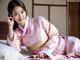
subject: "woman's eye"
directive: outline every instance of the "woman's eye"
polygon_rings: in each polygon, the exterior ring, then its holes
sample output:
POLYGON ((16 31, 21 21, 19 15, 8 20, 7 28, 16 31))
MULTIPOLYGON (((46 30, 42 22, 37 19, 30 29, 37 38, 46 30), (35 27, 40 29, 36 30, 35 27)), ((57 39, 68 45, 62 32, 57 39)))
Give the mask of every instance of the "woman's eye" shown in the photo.
POLYGON ((23 13, 23 12, 24 11, 20 12, 23 13))
POLYGON ((17 15, 19 14, 14 14, 17 15))

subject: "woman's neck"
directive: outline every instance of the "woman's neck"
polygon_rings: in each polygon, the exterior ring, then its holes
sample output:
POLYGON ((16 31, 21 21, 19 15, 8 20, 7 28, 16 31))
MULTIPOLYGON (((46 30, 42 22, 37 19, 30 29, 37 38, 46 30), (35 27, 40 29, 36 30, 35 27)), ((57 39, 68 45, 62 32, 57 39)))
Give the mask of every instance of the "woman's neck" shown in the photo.
POLYGON ((19 24, 23 29, 26 23, 25 21, 19 24))

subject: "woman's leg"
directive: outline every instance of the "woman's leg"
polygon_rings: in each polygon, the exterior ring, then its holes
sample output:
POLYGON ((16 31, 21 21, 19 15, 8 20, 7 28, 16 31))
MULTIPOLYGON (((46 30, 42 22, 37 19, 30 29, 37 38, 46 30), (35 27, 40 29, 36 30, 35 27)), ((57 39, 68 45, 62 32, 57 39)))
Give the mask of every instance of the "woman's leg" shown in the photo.
POLYGON ((76 55, 76 53, 79 53, 80 49, 79 51, 80 45, 78 44, 80 44, 79 40, 80 41, 78 38, 72 36, 68 36, 67 47, 67 53, 68 57, 71 57, 76 55))

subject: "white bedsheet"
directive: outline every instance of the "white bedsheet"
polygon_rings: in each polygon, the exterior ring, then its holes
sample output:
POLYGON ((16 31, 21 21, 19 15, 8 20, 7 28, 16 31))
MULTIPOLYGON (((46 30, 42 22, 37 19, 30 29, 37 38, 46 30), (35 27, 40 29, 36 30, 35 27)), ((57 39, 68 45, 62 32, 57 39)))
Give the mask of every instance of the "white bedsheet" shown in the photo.
MULTIPOLYGON (((25 55, 20 53, 16 50, 15 49, 8 46, 5 46, 6 43, 7 45, 7 41, 5 40, 0 40, 0 60, 51 60, 48 58, 44 59, 34 58, 28 58, 30 54, 31 55, 30 53, 29 55, 29 51, 28 54, 25 55), (7 57, 4 57, 5 56, 7 57)), ((80 60, 80 58, 63 58, 61 59, 57 59, 60 60, 80 60)), ((27 54, 27 50, 25 50, 25 46, 22 46, 22 48, 25 52, 26 51, 27 54)), ((53 60, 55 60, 54 58, 53 60)))
MULTIPOLYGON (((1 59, 6 60, 51 60, 49 59, 45 59, 33 58, 28 58, 30 54, 31 55, 30 53, 29 55, 29 53, 25 55, 20 53, 15 49, 6 45, 7 43, 7 41, 5 40, 0 40, 0 60, 3 60, 1 59)), ((27 52, 27 49, 25 49, 25 46, 22 46, 22 49, 27 52)))

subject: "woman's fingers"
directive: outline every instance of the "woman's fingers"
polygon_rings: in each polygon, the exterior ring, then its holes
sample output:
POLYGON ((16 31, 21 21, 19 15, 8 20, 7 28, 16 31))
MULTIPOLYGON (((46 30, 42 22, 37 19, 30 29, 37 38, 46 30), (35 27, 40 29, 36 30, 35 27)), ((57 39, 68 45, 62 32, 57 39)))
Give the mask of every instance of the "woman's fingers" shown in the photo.
POLYGON ((41 59, 46 58, 49 56, 44 53, 38 53, 37 55, 33 55, 29 57, 32 58, 43 58, 41 59))
POLYGON ((42 58, 44 58, 44 54, 43 53, 39 53, 37 57, 42 58))
POLYGON ((13 26, 14 22, 13 18, 12 17, 8 17, 8 22, 9 26, 13 26))
POLYGON ((48 56, 46 54, 42 53, 38 53, 36 57, 39 58, 46 58, 48 56))

